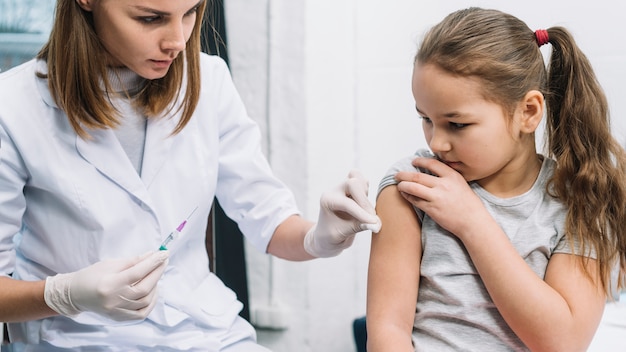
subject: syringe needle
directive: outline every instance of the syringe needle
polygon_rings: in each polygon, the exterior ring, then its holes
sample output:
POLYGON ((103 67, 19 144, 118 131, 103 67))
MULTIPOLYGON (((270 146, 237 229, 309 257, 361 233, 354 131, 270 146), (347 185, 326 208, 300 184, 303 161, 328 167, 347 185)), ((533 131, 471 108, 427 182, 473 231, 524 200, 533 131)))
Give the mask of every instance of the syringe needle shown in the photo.
POLYGON ((195 212, 197 210, 198 206, 196 206, 188 216, 186 219, 188 221, 195 212))

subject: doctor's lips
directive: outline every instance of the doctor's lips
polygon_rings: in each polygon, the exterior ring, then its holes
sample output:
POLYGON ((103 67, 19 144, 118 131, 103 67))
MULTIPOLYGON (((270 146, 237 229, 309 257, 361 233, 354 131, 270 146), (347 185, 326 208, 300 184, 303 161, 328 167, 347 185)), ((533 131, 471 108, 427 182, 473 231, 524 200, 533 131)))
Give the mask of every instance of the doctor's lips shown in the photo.
POLYGON ((173 60, 151 60, 152 63, 156 66, 160 68, 167 68, 172 64, 173 60))

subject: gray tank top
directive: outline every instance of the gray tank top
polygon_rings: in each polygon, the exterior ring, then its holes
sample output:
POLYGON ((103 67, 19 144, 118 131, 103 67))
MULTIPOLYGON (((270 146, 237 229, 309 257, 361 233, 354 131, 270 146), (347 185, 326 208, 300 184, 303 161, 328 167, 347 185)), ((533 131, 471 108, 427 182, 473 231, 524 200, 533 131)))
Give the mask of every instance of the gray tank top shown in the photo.
MULTIPOLYGON (((528 351, 526 347, 505 322, 492 301, 481 279, 461 241, 457 237, 440 227, 427 215, 415 208, 422 225, 422 243, 423 247, 420 282, 413 332, 413 341, 416 351, 528 351)), ((546 193, 546 183, 554 169, 554 161, 545 157, 540 172, 532 188, 524 194, 506 199, 496 197, 485 190, 476 183, 469 184, 507 235, 520 255, 539 277, 544 278, 548 262, 553 253, 568 253, 577 252, 565 241, 564 228, 566 209, 561 202, 546 193)), ((395 184, 394 175, 399 171, 417 171, 410 163, 417 156, 433 157, 428 150, 420 150, 414 155, 401 160, 392 166, 380 183, 378 193, 386 186, 395 184)))

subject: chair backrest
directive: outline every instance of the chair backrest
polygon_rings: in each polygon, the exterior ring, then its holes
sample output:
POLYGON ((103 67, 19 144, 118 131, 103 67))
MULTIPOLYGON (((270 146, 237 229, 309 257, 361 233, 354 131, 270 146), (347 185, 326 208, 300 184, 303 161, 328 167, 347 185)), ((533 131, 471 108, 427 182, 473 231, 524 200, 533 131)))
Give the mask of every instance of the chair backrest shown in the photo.
POLYGON ((240 314, 246 320, 250 320, 247 274, 244 245, 244 238, 237 224, 226 215, 215 198, 212 212, 211 212, 206 232, 206 246, 210 262, 210 269, 231 289, 236 293, 238 300, 242 302, 244 306, 240 314))
POLYGON ((214 223, 213 219, 214 217, 214 213, 213 208, 209 215, 208 220, 207 227, 205 231, 206 235, 205 236, 205 245, 209 260, 209 268, 214 274, 216 265, 215 260, 215 251, 214 228, 214 223))
POLYGON ((9 341, 8 328, 6 323, 0 322, 0 346, 7 345, 9 344, 9 341))

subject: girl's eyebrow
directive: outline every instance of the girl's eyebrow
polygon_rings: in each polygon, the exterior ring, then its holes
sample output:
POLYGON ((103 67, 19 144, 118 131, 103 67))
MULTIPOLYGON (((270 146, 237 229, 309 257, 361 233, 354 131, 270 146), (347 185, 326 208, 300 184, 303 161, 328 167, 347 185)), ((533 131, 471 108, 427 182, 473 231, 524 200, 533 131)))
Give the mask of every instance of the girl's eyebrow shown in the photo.
MULTIPOLYGON (((152 13, 156 15, 165 16, 171 15, 170 14, 170 13, 158 10, 143 6, 133 6, 137 9, 141 11, 152 13)), ((190 8, 190 10, 198 7, 206 0, 200 0, 200 1, 190 8)))
MULTIPOLYGON (((463 115, 458 112, 450 112, 443 115, 443 116, 447 118, 458 118, 463 117, 461 116, 463 115)), ((419 114, 423 116, 428 116, 425 114, 416 106, 416 110, 418 113, 419 114)))

